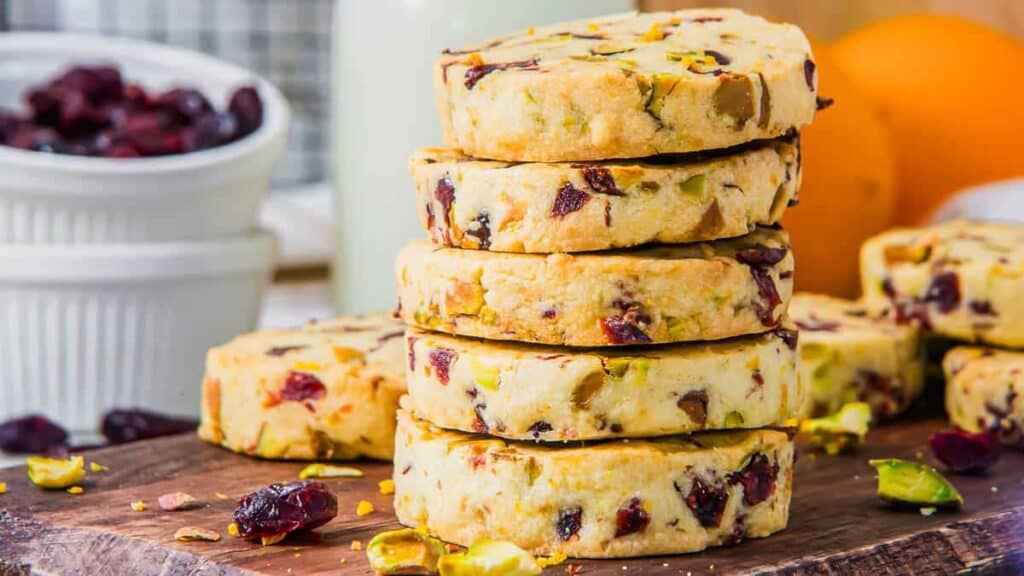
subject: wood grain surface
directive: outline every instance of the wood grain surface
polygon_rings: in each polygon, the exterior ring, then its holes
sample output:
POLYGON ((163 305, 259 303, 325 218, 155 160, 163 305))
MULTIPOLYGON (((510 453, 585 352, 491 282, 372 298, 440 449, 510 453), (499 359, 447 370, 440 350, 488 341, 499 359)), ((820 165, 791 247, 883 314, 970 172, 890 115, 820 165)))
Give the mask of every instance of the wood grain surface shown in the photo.
MULTIPOLYGON (((8 482, 10 492, 0 497, 0 576, 28 574, 156 575, 181 574, 372 574, 363 551, 351 549, 354 540, 364 545, 377 532, 397 527, 389 497, 379 495, 377 482, 390 475, 390 465, 360 462, 366 478, 327 480, 341 502, 339 516, 321 530, 324 537, 320 543, 286 541, 268 548, 226 536, 236 497, 272 482, 295 479, 302 464, 259 461, 223 452, 188 435, 99 450, 86 457, 110 467, 108 472, 89 475, 83 496, 42 491, 28 484, 22 468, 0 471, 0 480, 8 482), (163 512, 155 505, 158 495, 181 490, 203 500, 203 507, 191 511, 163 512), (219 542, 175 543, 171 535, 183 525, 215 529, 225 537, 219 542), (354 514, 358 500, 371 500, 377 511, 361 519, 354 514), (132 512, 128 503, 142 499, 150 506, 146 512, 132 512)), ((988 475, 951 477, 967 499, 964 511, 923 516, 916 512, 896 512, 879 503, 874 496, 876 479, 866 460, 875 457, 922 458, 928 462, 926 436, 944 423, 938 419, 888 425, 872 432, 868 445, 855 454, 837 457, 814 455, 802 447, 795 471, 795 491, 789 529, 774 536, 693 555, 626 560, 566 562, 582 565, 584 575, 639 574, 664 575, 696 574, 889 574, 1024 573, 1024 454, 1008 450, 988 475)), ((564 565, 548 569, 547 574, 565 574, 564 565)))

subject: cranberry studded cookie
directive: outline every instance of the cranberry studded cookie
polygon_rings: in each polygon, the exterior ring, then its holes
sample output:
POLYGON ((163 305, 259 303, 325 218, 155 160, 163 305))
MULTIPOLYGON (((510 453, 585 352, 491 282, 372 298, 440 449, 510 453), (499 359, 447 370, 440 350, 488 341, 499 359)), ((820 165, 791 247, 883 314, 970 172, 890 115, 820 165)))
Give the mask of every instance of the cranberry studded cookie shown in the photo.
POLYGON ((1024 362, 1024 352, 1015 352, 973 347, 958 347, 947 352, 943 360, 943 369, 946 379, 946 409, 953 424, 971 432, 992 432, 1005 444, 1024 448, 1024 362))
POLYGON ((1024 347, 1024 225, 955 221, 929 227, 896 229, 867 240, 861 250, 861 272, 865 302, 874 312, 887 314, 899 323, 917 322, 927 331, 956 340, 986 343, 1011 347, 1024 347))
POLYGON ((422 527, 444 540, 466 546, 483 539, 506 540, 536 554, 564 553, 576 557, 608 558, 695 552, 711 546, 733 544, 745 538, 767 536, 786 527, 792 484, 793 443, 786 432, 769 429, 717 432, 642 440, 621 440, 587 444, 542 444, 504 441, 496 438, 442 430, 400 409, 394 470, 395 512, 404 525, 422 527))
POLYGON ((865 307, 858 303, 822 295, 796 293, 790 302, 789 315, 799 330, 799 376, 807 394, 802 416, 820 417, 836 412, 846 403, 856 401, 868 402, 876 419, 892 417, 906 409, 922 392, 924 384, 924 358, 918 330, 915 326, 898 325, 889 320, 872 318, 865 307))
POLYGON ((394 420, 399 398, 405 391, 403 325, 385 313, 313 323, 294 330, 273 330, 244 335, 209 351, 203 385, 200 437, 234 451, 271 459, 351 459, 363 456, 388 460, 393 452, 394 420))
POLYGON ((640 14, 632 13, 529 30, 481 45, 445 51, 435 65, 435 95, 447 146, 459 148, 474 157, 510 161, 579 161, 640 157, 729 147, 754 140, 775 138, 811 122, 816 109, 816 70, 807 37, 794 25, 773 22, 733 9, 702 9, 640 14))
POLYGON ((396 261, 400 313, 405 321, 421 328, 466 336, 568 346, 614 346, 718 339, 769 331, 777 326, 784 315, 792 289, 793 260, 787 235, 783 230, 761 228, 742 238, 697 244, 647 247, 613 252, 541 255, 438 248, 426 241, 412 242, 400 253, 396 261))
POLYGON ((567 350, 535 345, 470 339, 410 329, 406 337, 409 350, 407 381, 409 389, 408 404, 419 416, 441 427, 514 439, 550 441, 669 435, 712 429, 754 428, 779 425, 798 414, 804 396, 796 375, 796 330, 787 323, 772 332, 720 341, 633 348, 573 349, 567 350))
POLYGON ((413 157, 410 168, 416 187, 420 221, 436 245, 504 252, 552 253, 605 250, 651 243, 675 244, 742 236, 759 226, 776 224, 796 197, 799 181, 799 142, 795 137, 752 145, 728 155, 702 154, 662 162, 538 163, 513 164, 474 159, 452 149, 424 148, 413 157))

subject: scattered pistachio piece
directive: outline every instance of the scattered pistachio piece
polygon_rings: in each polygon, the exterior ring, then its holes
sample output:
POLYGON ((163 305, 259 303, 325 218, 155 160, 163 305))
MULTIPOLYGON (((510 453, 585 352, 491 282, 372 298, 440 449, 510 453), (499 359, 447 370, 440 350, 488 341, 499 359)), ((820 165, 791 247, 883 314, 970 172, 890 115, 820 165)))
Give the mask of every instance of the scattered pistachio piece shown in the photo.
POLYGON ((937 507, 922 507, 919 511, 921 515, 927 517, 933 515, 937 511, 937 507))
POLYGON ((851 402, 843 405, 839 411, 826 417, 805 420, 801 422, 800 431, 808 435, 812 443, 823 448, 828 455, 835 455, 850 450, 862 444, 868 431, 871 420, 871 407, 865 402, 851 402))
POLYGON ((4 494, 7 493, 8 488, 6 482, 0 482, 0 494, 4 494))
POLYGON ((350 467, 319 463, 314 463, 308 465, 299 472, 300 479, 321 478, 329 478, 350 477, 354 478, 363 477, 364 473, 358 469, 350 467))
POLYGON ((392 479, 389 478, 379 481, 378 483, 380 495, 390 495, 394 494, 395 490, 395 485, 392 479))
POLYGON ((227 525, 227 533, 232 537, 236 538, 240 537, 240 531, 239 526, 237 522, 232 522, 227 525))
POLYGON ((465 552, 444 555, 440 559, 438 565, 441 576, 533 576, 542 572, 542 568, 531 554, 510 542, 502 541, 482 541, 470 546, 465 552))
POLYGON ((420 530, 403 529, 378 533, 367 545, 367 557, 372 568, 379 574, 389 575, 394 574, 437 574, 438 559, 446 553, 443 543, 420 530))
POLYGON ((80 456, 74 456, 67 459, 56 459, 37 456, 26 458, 27 473, 29 480, 38 487, 49 489, 64 489, 79 483, 85 476, 84 459, 80 456))
POLYGON ((215 497, 221 500, 224 500, 229 499, 229 496, 223 493, 219 492, 215 492, 215 497))
POLYGON ((260 538, 261 544, 264 547, 273 545, 281 541, 286 537, 288 533, 280 533, 282 534, 277 534, 266 536, 260 538))
POLYGON ((96 462, 90 462, 89 467, 91 472, 96 473, 104 472, 109 470, 109 468, 96 462))
POLYGON ((374 507, 372 503, 366 500, 360 500, 356 508, 356 514, 361 517, 366 516, 370 514, 374 511, 374 507))
POLYGON ((356 551, 362 550, 362 545, 361 541, 357 540, 353 540, 350 545, 350 549, 356 551))
POLYGON ((881 499, 894 504, 905 504, 913 506, 956 509, 963 505, 963 498, 953 485, 934 469, 922 463, 898 459, 874 459, 868 463, 878 471, 878 495, 881 499))
POLYGON ((66 489, 67 494, 76 495, 80 495, 84 493, 84 488, 80 486, 72 486, 66 489))
POLYGON ((140 501, 134 501, 130 503, 130 508, 135 512, 142 512, 147 510, 147 506, 144 501, 138 500, 140 501))
POLYGON ((194 527, 182 527, 177 530, 174 535, 174 540, 183 542, 206 541, 215 542, 220 540, 221 536, 218 532, 204 528, 194 527))
POLYGON ((550 556, 546 557, 537 557, 536 560, 537 564, 542 568, 547 568, 553 566, 559 565, 567 559, 567 555, 563 552, 557 551, 550 556))
POLYGON ((173 511, 184 510, 198 506, 198 501, 193 497, 187 493, 179 492, 175 492, 162 495, 158 497, 158 504, 161 509, 165 511, 173 511))

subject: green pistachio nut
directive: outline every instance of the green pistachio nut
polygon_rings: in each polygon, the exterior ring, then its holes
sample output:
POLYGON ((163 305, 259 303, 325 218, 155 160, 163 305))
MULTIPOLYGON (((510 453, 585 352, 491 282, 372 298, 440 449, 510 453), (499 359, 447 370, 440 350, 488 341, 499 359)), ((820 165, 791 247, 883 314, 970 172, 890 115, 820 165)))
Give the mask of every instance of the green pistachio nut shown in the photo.
POLYGON ((533 576, 541 573, 542 569, 533 556, 514 544, 503 541, 483 541, 470 546, 465 552, 445 555, 440 560, 438 564, 441 576, 533 576))
POLYGON ((26 458, 27 475, 30 481, 38 487, 48 489, 65 489, 81 482, 85 474, 83 456, 73 456, 67 459, 56 459, 37 456, 26 458))
POLYGON ((438 573, 438 561, 447 552, 442 542, 420 530, 408 529, 402 529, 378 533, 367 545, 367 556, 371 566, 377 574, 388 575, 433 575, 438 573))
POLYGON ((870 406, 864 402, 851 402, 842 406, 839 411, 829 416, 805 420, 801 422, 800 430, 807 435, 814 444, 823 448, 829 454, 834 455, 851 449, 863 443, 872 419, 870 406))
POLYGON ((868 461, 870 465, 875 468, 878 474, 878 496, 883 500, 890 503, 920 507, 931 507, 954 509, 962 507, 964 500, 955 487, 936 470, 922 463, 898 459, 877 459, 868 461))

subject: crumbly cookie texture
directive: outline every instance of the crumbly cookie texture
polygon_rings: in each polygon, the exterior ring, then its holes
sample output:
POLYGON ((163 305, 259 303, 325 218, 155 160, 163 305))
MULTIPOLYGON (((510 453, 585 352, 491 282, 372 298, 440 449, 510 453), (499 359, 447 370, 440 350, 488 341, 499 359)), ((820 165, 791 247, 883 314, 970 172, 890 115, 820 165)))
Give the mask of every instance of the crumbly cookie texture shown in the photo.
POLYGON ((411 328, 406 337, 409 353, 407 377, 410 407, 420 416, 441 427, 493 435, 504 438, 548 441, 621 437, 644 437, 719 429, 751 428, 778 425, 797 415, 805 396, 796 376, 796 330, 786 322, 771 333, 720 341, 633 348, 577 349, 566 350, 543 346, 455 337, 411 328))
POLYGON ((744 237, 710 243, 651 247, 599 253, 538 255, 501 253, 433 247, 428 241, 412 242, 396 258, 400 314, 408 323, 430 330, 484 338, 572 346, 611 346, 719 339, 775 329, 784 314, 792 289, 793 260, 787 234, 780 229, 759 229, 744 237))
POLYGON ((1024 385, 1024 352, 1015 352, 976 347, 957 347, 946 353, 942 363, 946 381, 946 409, 953 424, 970 432, 991 432, 996 434, 1003 443, 1017 447, 1024 448, 1024 385))
POLYGON ((426 148, 415 153, 410 168, 416 187, 420 221, 436 245, 504 252, 552 253, 604 250, 653 243, 677 244, 741 236, 761 225, 777 224, 788 206, 795 203, 800 180, 798 139, 793 137, 752 145, 729 155, 699 154, 656 163, 619 161, 592 163, 536 163, 514 164, 473 159, 454 149, 426 148))
POLYGON ((874 313, 885 314, 900 323, 918 322, 926 331, 957 340, 1012 347, 1024 347, 1024 305, 1021 300, 1024 290, 1024 225, 954 221, 930 227, 896 229, 867 240, 861 250, 861 274, 865 301, 874 313))
POLYGON ((763 537, 785 528, 788 518, 792 474, 793 444, 786 432, 768 429, 715 432, 641 440, 546 445, 526 442, 508 442, 495 438, 442 430, 400 409, 395 458, 395 512, 403 525, 423 527, 444 540, 465 546, 484 539, 507 540, 536 554, 564 553, 576 557, 622 557, 693 552, 751 537, 763 537))
POLYGON ((846 403, 857 401, 868 402, 876 419, 892 417, 906 409, 922 392, 924 384, 924 358, 918 330, 915 326, 894 324, 891 320, 872 318, 862 304, 828 296, 797 292, 790 302, 789 314, 800 332, 799 347, 799 377, 808 396, 800 415, 818 417, 835 413, 846 403))
POLYGON ((631 13, 531 30, 481 45, 445 51, 434 66, 435 101, 442 120, 446 146, 460 148, 473 157, 512 161, 577 161, 640 157, 721 148, 755 140, 774 138, 810 122, 815 114, 817 77, 809 42, 798 26, 773 22, 733 9, 704 9, 640 14, 631 13))
POLYGON ((311 323, 295 330, 273 330, 244 335, 209 351, 203 384, 200 438, 237 452, 272 459, 354 459, 362 456, 387 460, 393 455, 394 419, 399 397, 405 392, 403 325, 385 313, 311 323))

